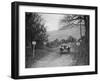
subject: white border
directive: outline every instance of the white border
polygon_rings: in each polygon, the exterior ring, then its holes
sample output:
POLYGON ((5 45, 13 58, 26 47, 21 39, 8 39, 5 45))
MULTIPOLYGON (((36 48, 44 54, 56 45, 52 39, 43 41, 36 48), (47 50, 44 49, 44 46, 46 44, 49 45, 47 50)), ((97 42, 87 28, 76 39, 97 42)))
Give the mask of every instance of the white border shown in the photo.
POLYGON ((19 74, 20 76, 27 75, 32 75, 47 74, 62 73, 69 73, 80 72, 95 71, 95 11, 93 10, 78 9, 66 8, 57 8, 47 7, 31 6, 21 6, 23 5, 19 6, 19 74), (36 12, 51 13, 55 13, 70 14, 79 14, 90 15, 90 65, 86 66, 74 66, 68 67, 70 66, 66 67, 54 67, 50 68, 52 67, 48 68, 33 68, 29 69, 31 68, 27 69, 25 67, 25 12, 36 12))

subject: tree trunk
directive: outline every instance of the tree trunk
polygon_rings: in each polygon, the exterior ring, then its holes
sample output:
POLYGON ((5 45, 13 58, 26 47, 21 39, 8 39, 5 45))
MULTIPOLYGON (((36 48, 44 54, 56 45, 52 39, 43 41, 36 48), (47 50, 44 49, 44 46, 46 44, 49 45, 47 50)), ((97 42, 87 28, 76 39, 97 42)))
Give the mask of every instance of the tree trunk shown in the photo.
POLYGON ((84 18, 85 22, 85 41, 88 42, 89 42, 89 16, 85 16, 84 18))
POLYGON ((81 19, 80 21, 80 39, 82 38, 82 34, 81 23, 81 19))

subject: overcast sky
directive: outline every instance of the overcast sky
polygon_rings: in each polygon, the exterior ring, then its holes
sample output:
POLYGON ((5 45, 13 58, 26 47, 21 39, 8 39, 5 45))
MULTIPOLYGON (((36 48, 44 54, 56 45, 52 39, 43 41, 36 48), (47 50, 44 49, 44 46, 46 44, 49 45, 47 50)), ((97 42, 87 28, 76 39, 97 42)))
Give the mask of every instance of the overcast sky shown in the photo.
POLYGON ((61 19, 62 19, 64 15, 54 14, 41 14, 42 18, 45 20, 45 24, 47 27, 47 31, 51 31, 58 30, 60 28, 59 23, 61 19))

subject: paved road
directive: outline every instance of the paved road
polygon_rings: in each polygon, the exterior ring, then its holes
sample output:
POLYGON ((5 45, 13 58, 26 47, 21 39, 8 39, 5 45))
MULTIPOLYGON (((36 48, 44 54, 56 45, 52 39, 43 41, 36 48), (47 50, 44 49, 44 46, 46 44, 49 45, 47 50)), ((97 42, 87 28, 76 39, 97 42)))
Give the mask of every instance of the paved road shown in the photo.
POLYGON ((60 55, 59 51, 56 47, 54 50, 56 50, 52 52, 48 54, 48 55, 41 59, 37 61, 35 61, 37 62, 33 64, 32 67, 49 67, 62 66, 73 66, 71 65, 75 64, 75 62, 77 61, 73 60, 72 54, 66 54, 60 55))

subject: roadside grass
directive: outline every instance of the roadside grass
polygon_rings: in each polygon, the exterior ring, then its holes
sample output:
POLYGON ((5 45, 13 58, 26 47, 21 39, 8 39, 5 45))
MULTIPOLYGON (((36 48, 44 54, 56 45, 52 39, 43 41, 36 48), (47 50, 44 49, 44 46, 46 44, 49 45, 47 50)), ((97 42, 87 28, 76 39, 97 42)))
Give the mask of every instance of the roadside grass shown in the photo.
POLYGON ((89 45, 87 44, 83 41, 84 42, 81 42, 80 46, 76 49, 78 49, 78 52, 74 54, 74 57, 72 57, 76 60, 76 64, 74 65, 89 65, 89 45))
POLYGON ((45 56, 50 55, 48 54, 54 50, 52 48, 44 47, 40 49, 37 49, 35 50, 35 54, 33 58, 32 49, 30 48, 26 48, 26 53, 25 64, 26 62, 25 67, 27 68, 31 68, 32 65, 38 60, 45 57, 45 56))

